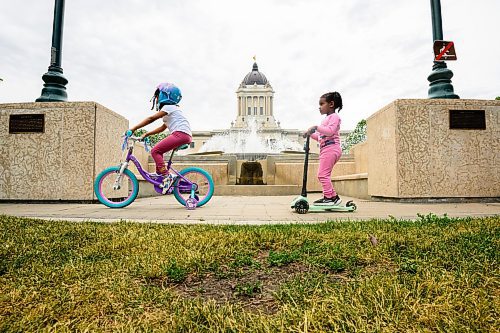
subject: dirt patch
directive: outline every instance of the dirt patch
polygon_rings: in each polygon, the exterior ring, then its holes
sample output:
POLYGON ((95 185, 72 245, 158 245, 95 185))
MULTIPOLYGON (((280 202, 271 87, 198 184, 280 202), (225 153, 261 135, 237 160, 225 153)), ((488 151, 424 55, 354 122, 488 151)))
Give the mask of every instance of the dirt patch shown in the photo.
POLYGON ((332 272, 331 270, 307 265, 301 262, 296 261, 280 266, 271 266, 268 261, 269 254, 261 251, 256 257, 252 258, 253 263, 235 267, 234 265, 225 265, 218 267, 215 271, 211 271, 202 275, 190 274, 180 283, 174 283, 166 277, 157 278, 148 280, 147 284, 170 288, 179 296, 186 299, 201 299, 205 301, 214 301, 218 304, 232 303, 240 305, 247 310, 272 314, 279 310, 279 304, 276 298, 276 294, 284 283, 306 276, 310 273, 316 273, 324 276, 333 283, 345 283, 358 278, 364 278, 385 271, 393 271, 394 267, 389 263, 384 262, 382 265, 370 264, 361 261, 356 264, 363 272, 356 277, 351 276, 352 271, 332 272))
POLYGON ((245 308, 252 310, 259 310, 268 313, 275 313, 278 309, 278 305, 275 299, 274 295, 282 284, 310 271, 310 268, 301 263, 296 262, 285 266, 278 267, 242 268, 224 278, 212 273, 206 275, 201 278, 194 276, 189 276, 183 283, 171 285, 180 296, 193 299, 198 298, 205 300, 213 300, 217 303, 222 304, 227 302, 232 303, 239 303, 245 308))

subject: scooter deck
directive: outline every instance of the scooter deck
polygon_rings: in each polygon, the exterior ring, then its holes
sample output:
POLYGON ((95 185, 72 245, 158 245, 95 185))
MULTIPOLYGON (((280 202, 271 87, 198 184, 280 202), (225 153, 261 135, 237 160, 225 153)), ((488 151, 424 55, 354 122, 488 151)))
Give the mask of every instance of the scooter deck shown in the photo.
POLYGON ((336 211, 341 212, 351 212, 355 210, 356 209, 352 206, 349 207, 337 205, 336 206, 332 205, 310 205, 309 207, 309 211, 312 212, 330 211, 332 212, 336 211))
POLYGON ((353 201, 348 201, 345 206, 335 205, 319 205, 309 204, 307 198, 302 196, 299 196, 293 200, 291 204, 291 208, 296 210, 297 213, 303 214, 308 212, 354 212, 357 207, 353 201))

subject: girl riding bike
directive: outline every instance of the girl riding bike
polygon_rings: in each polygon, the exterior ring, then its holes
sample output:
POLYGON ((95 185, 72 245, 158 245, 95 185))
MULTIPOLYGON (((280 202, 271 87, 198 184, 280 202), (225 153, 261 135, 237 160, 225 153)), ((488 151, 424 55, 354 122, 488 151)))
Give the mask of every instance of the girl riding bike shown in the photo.
POLYGON ((153 159, 156 165, 156 172, 158 176, 164 176, 166 181, 171 181, 171 177, 165 177, 168 173, 165 164, 163 156, 166 152, 192 142, 192 134, 189 122, 185 117, 178 104, 182 98, 180 89, 172 83, 161 83, 157 86, 152 98, 153 104, 151 110, 156 109, 156 113, 146 118, 142 121, 129 129, 128 135, 130 135, 135 131, 161 118, 164 123, 159 127, 142 135, 141 140, 151 135, 163 132, 167 127, 170 132, 168 136, 159 142, 152 148, 151 153, 153 159))
POLYGON ((152 184, 156 192, 163 194, 173 194, 179 203, 190 209, 202 206, 210 200, 214 191, 214 184, 211 175, 206 171, 197 167, 189 167, 180 171, 175 170, 172 166, 172 158, 177 150, 187 148, 192 139, 190 125, 180 109, 178 104, 182 97, 179 88, 170 83, 162 83, 157 86, 153 98, 153 110, 156 105, 156 113, 146 118, 138 124, 125 132, 122 150, 127 150, 125 160, 117 166, 110 167, 102 171, 96 178, 94 185, 94 190, 99 201, 110 208, 124 208, 134 201, 138 194, 139 184, 137 178, 128 168, 130 161, 134 164, 144 180, 152 184), (161 132, 168 128, 171 134, 156 144, 151 151, 156 167, 156 173, 149 173, 145 171, 133 154, 134 143, 143 141, 147 150, 148 144, 144 139, 151 135, 161 132), (161 118, 164 121, 163 125, 138 137, 133 136, 133 132, 161 118), (171 150, 172 152, 167 165, 166 165, 162 154, 171 150))

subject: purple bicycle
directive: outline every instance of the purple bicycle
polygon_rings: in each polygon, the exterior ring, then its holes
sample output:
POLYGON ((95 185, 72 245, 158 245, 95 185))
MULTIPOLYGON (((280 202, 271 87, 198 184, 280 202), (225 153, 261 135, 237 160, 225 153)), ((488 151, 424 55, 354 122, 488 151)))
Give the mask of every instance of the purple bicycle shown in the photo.
MULTIPOLYGON (((172 166, 172 159, 176 151, 188 148, 187 144, 174 149, 171 154, 166 166, 171 178, 166 181, 164 176, 149 173, 144 170, 139 162, 133 155, 134 143, 143 141, 138 137, 130 136, 125 136, 121 150, 127 150, 125 161, 120 163, 120 165, 107 168, 100 173, 96 178, 94 185, 94 191, 99 201, 103 204, 111 208, 122 208, 127 206, 135 200, 138 194, 139 188, 139 183, 136 177, 128 168, 129 162, 132 161, 143 178, 148 182, 154 185, 154 189, 161 194, 174 194, 177 201, 188 209, 194 209, 202 206, 208 202, 213 195, 214 189, 214 184, 211 175, 206 171, 197 167, 189 167, 180 171, 175 170, 172 166)), ((148 142, 143 142, 146 150, 148 151, 148 142)))

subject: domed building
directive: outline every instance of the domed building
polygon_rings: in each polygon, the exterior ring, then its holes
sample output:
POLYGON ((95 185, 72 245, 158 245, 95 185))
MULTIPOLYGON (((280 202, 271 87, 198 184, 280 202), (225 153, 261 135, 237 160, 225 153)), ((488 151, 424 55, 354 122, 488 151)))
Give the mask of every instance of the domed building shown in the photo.
MULTIPOLYGON (((274 117, 274 91, 268 79, 260 70, 255 61, 251 71, 245 75, 236 91, 237 99, 237 106, 236 119, 231 121, 229 129, 216 129, 212 131, 193 131, 193 141, 186 153, 191 153, 215 151, 221 151, 227 153, 277 153, 286 150, 302 151, 304 139, 302 137, 303 129, 282 129, 279 122, 274 117), (250 147, 250 140, 254 144, 250 147)), ((311 145, 311 152, 319 152, 319 145, 315 141, 311 145)), ((341 131, 342 138, 350 131, 341 131)))
POLYGON ((236 120, 232 125, 231 128, 247 128, 249 120, 255 121, 261 129, 279 128, 279 125, 276 121, 273 114, 273 103, 274 91, 266 77, 262 72, 259 72, 257 63, 255 62, 252 67, 252 71, 247 74, 244 78, 236 92, 238 105, 238 112, 236 120))

